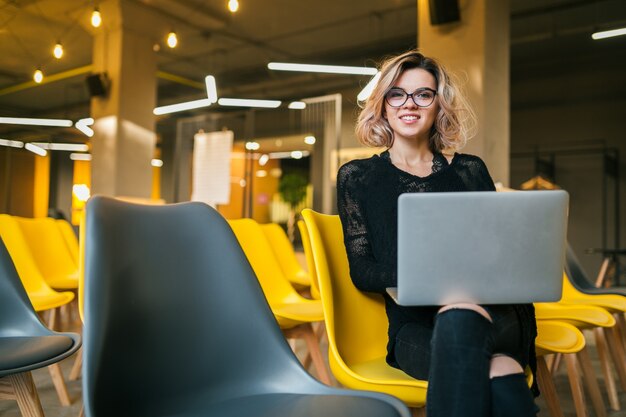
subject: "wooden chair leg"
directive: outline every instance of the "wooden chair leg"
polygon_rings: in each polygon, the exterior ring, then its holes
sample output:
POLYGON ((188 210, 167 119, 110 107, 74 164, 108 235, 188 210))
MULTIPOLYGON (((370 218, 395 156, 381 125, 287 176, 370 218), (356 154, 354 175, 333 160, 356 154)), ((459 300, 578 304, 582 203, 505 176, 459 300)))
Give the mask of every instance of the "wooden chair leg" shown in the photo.
POLYGON ((79 416, 77 417, 84 417, 84 405, 83 406, 82 404, 80 409, 79 416))
POLYGON ((426 417, 426 409, 425 407, 422 407, 418 408, 413 408, 411 409, 411 413, 412 417, 426 417))
POLYGON ((46 322, 47 327, 52 330, 55 330, 55 328, 57 324, 57 310, 60 308, 56 308, 48 310, 48 316, 46 322))
POLYGON ((626 349, 626 318, 623 312, 619 312, 615 316, 617 320, 617 325, 619 329, 620 335, 621 333, 623 347, 625 347, 626 349))
POLYGON ((587 412, 580 377, 577 366, 576 355, 572 354, 566 354, 565 357, 570 385, 574 402, 577 417, 587 417, 587 412))
POLYGON ((622 390, 626 391, 626 370, 625 355, 624 350, 620 342, 618 334, 614 326, 613 328, 601 329, 605 331, 607 343, 619 378, 622 390))
POLYGON ((581 366, 583 374, 584 384, 589 394, 595 411, 596 417, 606 417, 606 410, 599 387, 597 379, 594 371, 592 365, 588 350, 586 347, 576 354, 578 360, 581 366))
POLYGON ((537 359, 537 382, 543 397, 544 397, 551 417, 564 417, 564 415, 560 405, 558 395, 544 356, 539 356, 537 359))
POLYGON ((601 265, 595 284, 596 287, 600 288, 604 286, 605 280, 610 262, 610 258, 609 257, 605 257, 601 265))
POLYGON ((321 382, 325 383, 327 385, 332 385, 331 377, 321 352, 320 347, 313 328, 310 323, 304 324, 304 331, 303 335, 309 351, 318 376, 321 382))
POLYGON ((60 401, 61 405, 66 406, 72 405, 63 376, 59 363, 56 363, 49 366, 48 367, 54 386, 60 401))
POLYGON ((81 375, 83 354, 82 347, 77 351, 76 355, 72 368, 69 375, 69 379, 70 381, 74 381, 78 379, 81 375))
POLYGON ((549 368, 552 375, 556 374, 559 368, 563 354, 559 353, 555 353, 553 356, 553 359, 551 363, 549 368))
POLYGON ((35 387, 31 372, 24 372, 22 373, 10 375, 6 377, 10 383, 13 391, 13 397, 17 402, 18 406, 23 417, 44 417, 44 415, 36 387, 35 387))
POLYGON ((617 392, 616 385, 613 373, 613 369, 609 361, 610 354, 607 345, 605 332, 600 328, 596 328, 594 332, 597 350, 603 375, 609 401, 609 405, 612 410, 619 411, 621 407, 620 408, 619 398, 617 392))

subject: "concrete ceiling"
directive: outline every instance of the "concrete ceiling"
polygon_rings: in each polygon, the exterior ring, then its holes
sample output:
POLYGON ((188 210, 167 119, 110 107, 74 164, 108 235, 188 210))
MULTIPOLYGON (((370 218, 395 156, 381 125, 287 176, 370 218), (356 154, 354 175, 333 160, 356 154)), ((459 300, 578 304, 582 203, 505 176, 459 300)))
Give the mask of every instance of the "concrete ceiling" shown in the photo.
MULTIPOLYGON (((364 77, 302 74, 270 71, 265 67, 269 61, 282 61, 350 65, 372 65, 383 56, 405 50, 416 45, 416 0, 325 0, 307 1, 285 0, 240 0, 240 10, 233 15, 226 10, 226 0, 124 0, 142 8, 161 23, 152 27, 149 35, 161 48, 156 52, 160 71, 180 77, 192 83, 184 83, 158 78, 158 104, 162 105, 203 97, 202 83, 206 74, 216 75, 220 95, 289 100, 334 92, 363 85, 364 77), (171 50, 164 44, 166 34, 171 28, 177 31, 180 46, 171 50)), ((29 86, 33 71, 40 66, 48 76, 91 65, 92 34, 88 23, 94 0, 0 0, 0 116, 35 117, 66 117, 75 120, 89 115, 89 99, 84 80, 85 73, 43 85, 29 86), (60 61, 52 57, 52 48, 58 39, 62 42, 66 53, 60 61)), ((626 0, 511 0, 511 63, 512 79, 537 76, 543 71, 561 71, 569 65, 587 65, 591 62, 601 65, 622 65, 626 60, 626 37, 600 42, 591 41, 590 35, 594 30, 626 26, 626 0)), ((49 130, 0 125, 0 137, 38 139, 50 136, 49 130)), ((54 138, 81 139, 72 130, 58 132, 54 138)))

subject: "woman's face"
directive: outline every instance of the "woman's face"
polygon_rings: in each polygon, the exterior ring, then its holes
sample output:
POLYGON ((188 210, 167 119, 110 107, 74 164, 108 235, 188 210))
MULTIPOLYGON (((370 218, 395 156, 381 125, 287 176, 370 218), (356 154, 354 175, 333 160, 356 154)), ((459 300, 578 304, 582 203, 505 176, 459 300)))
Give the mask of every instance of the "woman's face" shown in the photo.
MULTIPOLYGON (((387 99, 385 99, 384 108, 384 115, 394 133, 394 140, 420 141, 424 140, 428 142, 430 131, 435 121, 439 108, 437 97, 435 96, 433 102, 427 107, 419 107, 412 98, 408 97, 405 103, 397 108, 390 105, 387 99)), ((425 70, 420 68, 413 68, 405 71, 401 74, 394 84, 392 88, 398 88, 409 94, 413 93, 420 94, 418 90, 426 88, 435 91, 437 90, 436 80, 432 74, 425 70)), ((423 94, 420 98, 414 97, 419 103, 426 95, 426 101, 428 101, 427 95, 432 93, 428 90, 423 90, 423 94)), ((392 90, 401 94, 403 93, 399 90, 392 90)))

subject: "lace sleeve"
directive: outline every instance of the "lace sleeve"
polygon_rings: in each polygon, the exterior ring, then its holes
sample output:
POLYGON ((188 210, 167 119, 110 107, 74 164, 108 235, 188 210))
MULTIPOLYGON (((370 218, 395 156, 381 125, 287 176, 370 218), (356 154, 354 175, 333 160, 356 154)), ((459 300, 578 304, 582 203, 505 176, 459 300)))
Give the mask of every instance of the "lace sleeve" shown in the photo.
POLYGON ((495 191, 495 186, 485 163, 479 157, 470 155, 462 155, 465 157, 460 169, 457 171, 469 191, 495 191))
POLYGON ((370 242, 371 237, 368 233, 364 208, 362 203, 357 195, 359 190, 363 194, 367 193, 366 179, 362 168, 356 163, 352 162, 341 167, 338 174, 337 183, 337 196, 338 210, 344 233, 344 242, 347 252, 350 269, 350 275, 355 286, 362 291, 384 293, 387 287, 395 287, 397 282, 396 271, 394 267, 377 262, 372 250, 370 242))

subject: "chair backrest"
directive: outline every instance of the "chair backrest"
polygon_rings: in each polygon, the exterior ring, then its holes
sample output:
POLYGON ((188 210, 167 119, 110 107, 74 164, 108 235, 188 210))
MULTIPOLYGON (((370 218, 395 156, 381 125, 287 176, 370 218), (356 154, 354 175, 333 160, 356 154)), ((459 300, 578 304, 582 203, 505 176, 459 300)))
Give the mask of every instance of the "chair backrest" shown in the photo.
POLYGON ((270 305, 274 305, 291 300, 295 302, 301 300, 301 298, 294 289, 284 274, 268 241, 260 226, 255 220, 247 219, 228 220, 230 225, 252 267, 270 305))
POLYGON ((310 292, 312 298, 316 299, 320 299, 319 286, 317 274, 315 267, 315 265, 313 253, 307 227, 303 220, 298 220, 297 225, 299 229, 302 241, 303 248, 307 265, 308 273, 311 283, 310 292))
POLYGON ((587 275, 575 254, 570 244, 568 243, 567 247, 565 263, 565 268, 567 275, 571 282, 573 286, 582 291, 589 289, 596 288, 592 282, 587 278, 587 275))
POLYGON ((308 230, 312 246, 326 323, 331 353, 339 355, 341 361, 347 364, 366 361, 384 356, 386 352, 388 322, 382 296, 361 292, 354 286, 350 277, 348 260, 343 240, 343 234, 340 218, 336 215, 325 215, 305 208, 302 214, 308 230))
POLYGON ((58 276, 68 276, 77 272, 78 265, 75 262, 69 250, 65 239, 55 219, 49 218, 32 218, 14 217, 19 225, 23 235, 28 245, 39 270, 43 274, 44 278, 58 276))
POLYGON ((87 203, 85 254, 85 340, 83 378, 86 416, 174 414, 168 407, 175 403, 179 405, 193 392, 202 392, 207 402, 222 401, 237 395, 271 391, 277 387, 297 387, 305 381, 313 381, 299 364, 279 329, 256 278, 230 227, 217 211, 202 203, 189 203, 173 205, 141 205, 95 196, 87 203))
POLYGON ((63 219, 57 219, 56 223, 64 238, 68 249, 70 254, 76 265, 80 264, 79 263, 79 244, 78 239, 71 224, 67 221, 63 219))
POLYGON ((303 269, 296 256, 295 251, 287 235, 280 225, 273 223, 269 223, 260 225, 262 231, 267 239, 282 270, 285 277, 289 279, 297 276, 306 278, 308 275, 303 269))
POLYGON ((15 337, 37 334, 41 333, 42 324, 34 310, 18 274, 11 257, 2 239, 0 239, 0 337, 4 337, 8 336, 15 337))
POLYGON ((23 285, 28 293, 55 293, 45 281, 41 273, 19 226, 15 218, 6 214, 0 214, 0 235, 12 259, 23 285))

